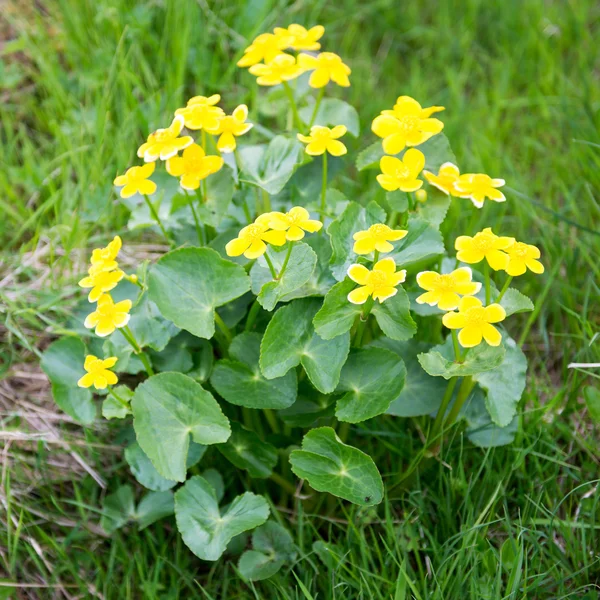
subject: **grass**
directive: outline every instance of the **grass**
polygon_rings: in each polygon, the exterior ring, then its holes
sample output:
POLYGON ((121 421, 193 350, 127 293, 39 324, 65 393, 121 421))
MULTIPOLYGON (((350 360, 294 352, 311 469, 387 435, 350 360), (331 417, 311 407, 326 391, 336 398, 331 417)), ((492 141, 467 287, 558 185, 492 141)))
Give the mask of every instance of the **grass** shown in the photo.
MULTIPOLYGON (((597 384, 592 368, 568 369, 568 363, 600 363, 598 324, 600 230, 600 88, 598 84, 600 8, 593 0, 417 3, 398 3, 392 0, 323 2, 169 0, 151 3, 126 0, 52 0, 37 6, 8 1, 0 57, 0 212, 0 308, 3 319, 0 371, 10 374, 1 384, 3 430, 21 430, 36 417, 40 430, 48 431, 47 391, 32 366, 49 333, 62 331, 73 307, 77 275, 88 248, 118 232, 145 251, 155 239, 126 230, 127 211, 115 201, 110 181, 133 160, 137 142, 194 93, 222 93, 227 110, 245 100, 256 111, 256 93, 251 77, 232 66, 250 37, 286 22, 324 23, 328 45, 352 65, 352 87, 342 95, 359 109, 363 134, 351 154, 375 140, 369 129, 370 119, 402 93, 445 107, 445 129, 462 169, 485 171, 508 180, 508 202, 476 213, 453 206, 447 223, 452 234, 489 225, 540 246, 547 270, 543 278, 526 278, 518 287, 537 301, 534 316, 515 320, 513 334, 524 336, 531 367, 519 436, 512 446, 484 452, 465 443, 458 432, 439 458, 375 511, 360 511, 339 502, 330 521, 304 512, 283 516, 300 549, 297 561, 268 582, 248 586, 235 573, 235 559, 207 567, 187 551, 169 520, 138 533, 133 526, 106 540, 96 528, 103 490, 96 478, 114 489, 126 476, 115 427, 100 424, 84 431, 66 419, 49 422, 63 445, 11 440, 4 445, 2 499, 7 510, 0 518, 0 572, 9 581, 52 587, 21 588, 18 597, 197 598, 597 598, 600 585, 597 434, 581 402, 581 386, 597 384), (331 545, 333 554, 323 554, 322 544, 331 545), (72 453, 96 475, 94 480, 72 453), (28 402, 14 408, 15 396, 28 402)), ((419 422, 380 419, 377 439, 362 426, 355 431, 387 477, 404 468, 419 445, 419 422)), ((363 200, 377 193, 369 175, 352 173, 340 183, 348 193, 362 193, 363 200)))

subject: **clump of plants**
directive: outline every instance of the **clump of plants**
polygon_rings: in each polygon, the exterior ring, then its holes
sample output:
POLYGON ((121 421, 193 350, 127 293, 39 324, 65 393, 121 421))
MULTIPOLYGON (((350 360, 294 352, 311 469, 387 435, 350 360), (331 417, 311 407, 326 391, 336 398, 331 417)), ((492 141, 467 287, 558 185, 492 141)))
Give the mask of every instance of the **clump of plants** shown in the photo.
POLYGON ((278 505, 312 501, 320 491, 364 507, 380 504, 385 488, 378 466, 349 435, 351 427, 371 419, 431 416, 423 447, 406 470, 394 474, 388 485, 395 486, 437 451, 450 425, 463 420, 468 438, 479 447, 511 443, 517 427, 516 410, 525 385, 526 358, 506 329, 510 315, 534 309, 531 301, 511 285, 513 278, 543 271, 538 248, 513 238, 499 222, 478 232, 444 232, 445 216, 454 202, 460 211, 477 211, 490 202, 504 202, 503 180, 480 173, 460 173, 439 119, 443 106, 422 107, 413 97, 401 96, 372 121, 371 131, 380 138, 359 153, 354 163, 347 159, 348 136, 360 137, 358 112, 343 100, 324 96, 330 86, 350 86, 351 70, 338 55, 320 49, 324 28, 294 25, 257 36, 238 63, 270 91, 259 97, 251 119, 245 104, 226 115, 219 95, 194 97, 176 111, 169 127, 152 132, 136 152, 141 162, 113 180, 131 214, 129 228, 153 227, 171 249, 153 264, 142 263, 136 273, 126 274, 119 264, 120 236, 92 252, 88 272, 78 284, 89 293, 84 328, 51 344, 41 362, 51 381, 55 400, 64 411, 85 425, 96 419, 99 398, 104 419, 120 419, 133 426, 124 454, 133 476, 150 491, 136 505, 132 488, 124 485, 106 498, 102 523, 109 532, 134 519, 142 528, 172 513, 186 545, 201 559, 215 561, 232 546, 247 547, 244 535, 252 531, 251 549, 240 554, 239 569, 249 580, 269 577, 296 553, 287 530, 268 516, 274 511, 267 495, 279 486, 278 505), (238 495, 223 479, 238 470, 240 486, 252 489, 238 495), (360 171, 368 172, 368 184, 343 185, 360 171))

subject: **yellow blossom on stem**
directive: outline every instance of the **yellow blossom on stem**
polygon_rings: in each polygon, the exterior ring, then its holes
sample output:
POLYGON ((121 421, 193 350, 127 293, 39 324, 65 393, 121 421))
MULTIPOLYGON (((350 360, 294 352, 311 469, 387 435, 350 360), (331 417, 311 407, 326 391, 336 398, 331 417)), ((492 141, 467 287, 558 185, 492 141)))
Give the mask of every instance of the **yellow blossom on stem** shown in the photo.
POLYGON ((184 121, 185 127, 191 130, 205 130, 210 133, 214 133, 218 128, 220 119, 225 115, 224 111, 219 107, 215 106, 220 100, 220 95, 215 94, 209 97, 195 96, 189 100, 186 107, 177 109, 174 115, 183 117, 184 121))
POLYGON ((538 260, 540 257, 540 251, 536 246, 527 244, 522 242, 513 241, 505 250, 509 258, 505 271, 511 276, 516 276, 523 275, 527 269, 531 270, 533 273, 540 274, 544 272, 544 265, 538 260))
POLYGON ((249 131, 253 127, 253 123, 247 123, 248 109, 246 105, 240 105, 233 111, 232 115, 227 115, 220 120, 218 129, 214 132, 220 136, 217 143, 218 150, 223 153, 232 153, 236 148, 236 137, 243 135, 249 131))
POLYGON ((87 373, 78 380, 77 385, 83 388, 88 388, 92 386, 101 390, 106 389, 108 385, 115 385, 118 381, 117 376, 110 370, 117 362, 117 357, 111 357, 104 359, 100 359, 92 355, 87 355, 84 364, 84 368, 87 373))
POLYGON ((131 300, 125 300, 114 304, 112 297, 108 294, 103 294, 98 300, 97 309, 88 315, 84 322, 84 326, 90 329, 95 327, 95 333, 100 337, 106 337, 115 331, 115 329, 126 326, 130 318, 129 312, 132 306, 131 300))
POLYGON ((155 163, 149 163, 142 166, 135 166, 128 169, 124 175, 117 176, 113 182, 115 186, 121 186, 120 195, 123 198, 128 198, 138 193, 142 195, 153 195, 157 188, 156 184, 148 179, 153 173, 155 169, 155 163))
POLYGON ((320 230, 323 225, 321 221, 317 220, 311 220, 309 212, 304 207, 296 206, 286 213, 275 212, 271 213, 269 224, 272 229, 285 232, 286 239, 290 241, 297 241, 303 239, 306 232, 312 233, 320 230))
POLYGON ((349 77, 351 70, 342 60, 337 54, 329 52, 322 52, 317 57, 303 53, 298 56, 298 64, 305 70, 312 70, 313 72, 309 79, 309 86, 313 88, 321 88, 327 85, 330 80, 343 87, 350 87, 349 77))
POLYGON ((404 192, 412 192, 421 188, 423 184, 422 180, 417 179, 425 164, 425 155, 419 150, 412 148, 407 150, 401 159, 395 157, 387 156, 382 157, 380 161, 380 168, 383 173, 377 176, 377 180, 383 189, 389 191, 393 191, 400 190, 404 192))
POLYGON ((88 302, 97 302, 101 295, 110 291, 116 287, 118 283, 125 276, 124 272, 118 269, 110 271, 101 270, 97 272, 93 267, 89 269, 89 275, 79 281, 79 286, 83 288, 92 288, 88 296, 88 302))
POLYGON ((312 51, 320 50, 321 44, 317 41, 324 35, 325 29, 322 25, 317 25, 307 30, 304 26, 297 24, 292 24, 285 28, 274 28, 275 35, 284 38, 290 38, 289 47, 294 50, 299 51, 303 50, 312 51))
POLYGON ((303 73, 303 69, 297 64, 295 57, 288 54, 280 54, 274 58, 269 62, 265 64, 257 64, 250 67, 249 72, 257 77, 257 84, 263 86, 274 86, 293 79, 303 73))
POLYGON ((393 110, 385 110, 372 121, 372 130, 378 137, 383 138, 383 148, 385 153, 393 155, 398 154, 407 146, 418 146, 436 134, 441 132, 444 126, 439 119, 429 117, 434 113, 445 109, 443 107, 435 106, 423 109, 420 104, 412 98, 407 96, 399 96, 393 110))
POLYGON ((92 250, 90 275, 92 272, 109 271, 117 268, 118 264, 116 258, 122 246, 122 241, 119 236, 115 236, 111 242, 105 247, 92 250))
POLYGON ((166 165, 167 171, 171 176, 180 177, 180 184, 183 189, 188 190, 194 190, 198 189, 200 185, 200 181, 221 169, 224 163, 223 158, 219 156, 207 156, 202 147, 196 144, 192 144, 182 152, 182 156, 175 156, 167 160, 166 165))
POLYGON ((455 242, 455 248, 457 251, 457 260, 470 264, 475 264, 485 259, 491 268, 495 270, 505 270, 509 261, 509 257, 505 250, 514 242, 514 238, 508 237, 500 237, 493 233, 491 228, 486 228, 472 237, 466 236, 459 236, 455 242))
POLYGON ((482 284, 478 282, 472 282, 472 270, 468 267, 461 267, 447 274, 441 274, 431 271, 424 271, 419 273, 416 278, 418 285, 427 292, 416 298, 416 302, 420 304, 427 304, 431 306, 437 305, 440 310, 453 310, 457 308, 460 300, 460 296, 470 296, 479 292, 482 284))
POLYGON ((255 222, 241 229, 237 237, 226 244, 226 252, 228 256, 239 256, 243 254, 247 259, 255 259, 263 255, 267 249, 267 243, 276 246, 283 246, 286 242, 286 235, 285 231, 271 230, 269 223, 274 213, 265 213, 257 218, 255 222))
POLYGON ((459 195, 455 187, 455 183, 459 180, 460 172, 457 166, 450 162, 446 162, 440 166, 437 176, 426 169, 422 172, 429 184, 435 187, 447 195, 457 196, 459 195))
POLYGON ((348 295, 348 301, 354 304, 364 304, 371 295, 374 300, 379 300, 380 303, 393 296, 398 292, 396 286, 405 281, 406 275, 406 270, 396 271, 396 264, 392 258, 388 257, 379 261, 374 265, 373 270, 369 270, 365 266, 358 264, 351 265, 348 270, 348 277, 361 286, 351 291, 348 295))
POLYGON ((369 254, 375 251, 383 253, 389 253, 395 248, 390 242, 403 239, 409 232, 405 230, 395 230, 384 224, 374 224, 366 230, 356 232, 353 236, 354 242, 353 251, 357 254, 369 254))
POLYGON ((314 156, 321 155, 327 152, 335 156, 341 156, 347 153, 347 148, 338 138, 342 137, 347 131, 346 127, 342 125, 338 125, 330 129, 329 127, 314 125, 310 130, 310 134, 307 136, 297 133, 297 139, 307 145, 305 150, 307 154, 314 156))
POLYGON ((237 62, 237 66, 242 67, 248 67, 256 64, 262 61, 269 62, 278 55, 282 53, 285 48, 289 47, 293 39, 291 35, 277 35, 270 33, 265 33, 256 37, 250 46, 244 50, 244 56, 237 62))
POLYGON ((154 162, 159 158, 162 160, 166 160, 193 143, 193 138, 189 136, 179 137, 184 125, 184 116, 178 115, 174 119, 171 125, 167 128, 159 129, 148 136, 147 142, 143 144, 138 148, 137 154, 141 159, 143 156, 145 162, 154 162))
POLYGON ((485 174, 465 174, 460 176, 454 184, 455 190, 455 195, 464 198, 469 198, 477 208, 483 207, 486 198, 497 202, 504 202, 506 199, 503 193, 497 189, 505 184, 505 180, 498 178, 495 179, 485 174))
POLYGON ((484 339, 490 346, 498 346, 502 339, 501 333, 491 324, 503 321, 506 316, 505 308, 498 304, 494 304, 484 307, 478 298, 471 296, 466 296, 459 301, 458 312, 450 312, 445 314, 442 319, 444 325, 450 329, 459 329, 458 338, 459 343, 465 348, 469 348, 479 345, 484 339))

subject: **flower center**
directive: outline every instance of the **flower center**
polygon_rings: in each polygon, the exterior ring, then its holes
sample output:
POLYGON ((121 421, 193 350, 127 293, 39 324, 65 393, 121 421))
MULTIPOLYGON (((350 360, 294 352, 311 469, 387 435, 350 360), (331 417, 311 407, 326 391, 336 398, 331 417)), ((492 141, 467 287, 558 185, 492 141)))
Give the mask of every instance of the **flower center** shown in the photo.
POLYGON ((194 158, 187 158, 185 161, 185 171, 195 173, 203 170, 203 158, 192 157, 194 158))
POLYGON ((388 274, 381 271, 372 271, 369 275, 368 283, 373 289, 377 289, 388 285, 388 274))
POLYGON ((453 276, 450 274, 443 274, 439 276, 437 282, 437 287, 439 291, 444 292, 450 292, 454 291, 456 283, 453 276))
POLYGON ((485 318, 485 309, 482 307, 473 307, 466 310, 464 314, 468 324, 474 326, 480 326, 488 322, 485 318))
POLYGON ((410 175, 410 171, 402 162, 395 170, 395 174, 398 179, 407 179, 410 175))
POLYGON ((472 184, 473 188, 482 190, 488 188, 491 184, 491 179, 488 175, 484 174, 476 174, 472 180, 472 184))
POLYGON ((528 253, 528 249, 526 244, 522 242, 518 242, 514 244, 514 246, 510 249, 510 253, 515 255, 518 257, 522 258, 526 257, 528 253))
POLYGON ((222 133, 233 132, 236 124, 235 119, 229 115, 222 118, 220 122, 220 128, 222 133))
POLYGON ((319 57, 320 66, 326 68, 331 68, 336 66, 342 61, 339 57, 332 53, 324 52, 319 57))
POLYGON ((416 129, 418 124, 420 120, 417 116, 411 115, 404 115, 406 116, 399 117, 398 120, 400 124, 401 129, 405 132, 410 132, 416 129))
POLYGON ((248 227, 246 234, 246 236, 255 239, 259 239, 261 234, 264 232, 264 227, 260 226, 262 225, 253 224, 248 227))
POLYGON ((382 224, 376 224, 370 227, 370 231, 373 236, 374 237, 379 238, 383 238, 388 232, 388 228, 386 225, 382 224))
POLYGON ((476 235, 473 241, 474 246, 479 250, 484 253, 489 251, 493 249, 494 245, 495 237, 485 233, 481 233, 476 235))
POLYGON ((160 129, 155 132, 154 137, 155 135, 155 141, 160 142, 164 142, 169 141, 173 137, 171 133, 168 129, 160 129))

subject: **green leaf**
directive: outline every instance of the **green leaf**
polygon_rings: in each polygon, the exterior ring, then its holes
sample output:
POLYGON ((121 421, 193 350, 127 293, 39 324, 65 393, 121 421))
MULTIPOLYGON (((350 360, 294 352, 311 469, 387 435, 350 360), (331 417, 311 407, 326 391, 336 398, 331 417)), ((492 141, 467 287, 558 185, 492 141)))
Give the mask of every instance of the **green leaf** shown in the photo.
POLYGON ((140 531, 161 519, 174 514, 174 494, 170 491, 165 491, 159 492, 155 491, 145 494, 138 505, 135 516, 140 531))
POLYGON ((320 305, 320 300, 309 298, 294 301, 278 310, 268 325, 261 344, 260 367, 265 377, 269 379, 280 377, 299 364, 303 366, 312 384, 323 393, 329 393, 333 391, 338 382, 341 369, 346 360, 349 349, 349 335, 332 340, 324 340, 314 332, 312 321, 320 305))
POLYGON ((200 475, 214 488, 217 500, 219 503, 223 499, 225 492, 225 486, 222 475, 214 468, 210 468, 203 471, 200 475))
POLYGON ((477 446, 486 448, 507 445, 513 442, 518 426, 518 417, 515 416, 506 427, 499 427, 493 423, 486 407, 484 392, 477 386, 474 392, 461 411, 461 417, 465 419, 467 423, 467 428, 466 433, 471 442, 477 446))
POLYGON ((330 237, 332 249, 331 268, 332 274, 338 281, 342 281, 346 276, 348 267, 357 260, 357 256, 353 251, 354 242, 353 237, 354 233, 366 229, 373 224, 385 222, 386 216, 385 212, 377 203, 372 202, 365 208, 354 202, 350 202, 341 215, 331 222, 327 230, 330 237))
POLYGON ((591 386, 587 386, 583 388, 583 394, 588 411, 592 421, 596 424, 600 424, 600 391, 596 388, 591 386))
POLYGON ((270 476, 278 460, 277 448, 265 442, 255 433, 246 429, 236 422, 231 422, 232 432, 231 436, 225 444, 219 444, 215 446, 235 467, 248 471, 251 476, 257 478, 266 478, 270 476))
POLYGON ((107 495, 104 500, 102 510, 100 525, 109 535, 124 525, 135 516, 134 494, 133 489, 130 485, 125 485, 118 488, 116 492, 107 495))
MULTIPOLYGON (((315 316, 314 321, 315 331, 324 339, 330 340, 349 331, 363 310, 363 306, 354 304, 348 301, 347 297, 349 292, 358 285, 347 277, 345 280, 333 286, 326 296, 322 306, 315 316)), ((396 295, 382 303, 376 302, 371 311, 381 329, 388 337, 398 340, 405 340, 412 337, 416 331, 416 325, 410 314, 410 303, 407 295, 403 288, 399 287, 396 295)))
POLYGON ((444 220, 446 216, 452 201, 452 197, 436 190, 432 191, 428 194, 427 201, 423 204, 419 204, 418 212, 418 216, 435 227, 439 229, 439 227, 444 220))
POLYGON ((378 470, 370 456, 351 446, 344 444, 331 427, 323 427, 309 431, 304 437, 301 450, 293 450, 290 455, 291 470, 300 478, 307 480, 312 488, 321 492, 327 492, 361 506, 371 506, 380 503, 383 497, 383 483, 378 470))
POLYGON ((504 361, 505 350, 503 346, 493 347, 483 343, 469 350, 463 362, 459 363, 455 362, 452 340, 450 334, 444 343, 434 347, 426 353, 419 354, 417 358, 422 367, 429 375, 449 379, 456 376, 460 377, 471 376, 491 370, 499 366, 504 361))
MULTIPOLYGON (((256 261, 251 270, 250 274, 252 282, 252 291, 258 295, 257 300, 265 310, 272 311, 280 300, 288 294, 293 292, 308 282, 315 268, 317 261, 317 255, 306 243, 296 242, 292 247, 290 257, 285 271, 279 280, 274 281, 264 257, 256 261)), ((287 246, 278 251, 272 248, 268 252, 278 274, 281 270, 288 251, 287 246)))
POLYGON ((269 506, 264 498, 248 492, 236 497, 225 513, 221 514, 214 489, 206 480, 199 476, 192 476, 175 494, 175 512, 178 529, 185 543, 195 555, 204 560, 214 561, 220 557, 233 537, 262 525, 269 517, 269 506))
POLYGON ((329 396, 325 395, 321 395, 316 401, 303 397, 299 397, 297 401, 290 407, 284 410, 279 411, 278 414, 285 423, 293 427, 297 427, 308 428, 314 426, 319 419, 333 417, 335 410, 334 402, 332 403, 329 396))
POLYGON ((137 442, 132 442, 125 450, 124 455, 132 473, 138 482, 146 488, 155 491, 163 491, 171 489, 176 485, 177 481, 167 479, 161 476, 155 468, 150 460, 141 448, 137 442))
MULTIPOLYGON (((324 98, 320 105, 315 119, 313 125, 328 126, 344 125, 350 134, 357 138, 360 133, 360 123, 358 113, 354 107, 342 100, 335 98, 324 98)), ((309 123, 311 119, 314 109, 314 104, 300 109, 300 116, 305 123, 309 123)))
POLYGON ((285 563, 295 560, 297 553, 291 536, 285 528, 273 521, 269 521, 253 531, 252 538, 252 550, 243 553, 238 564, 238 568, 245 579, 255 581, 267 579, 275 574, 285 563))
POLYGON ((339 420, 354 423, 364 421, 387 411, 390 405, 399 395, 403 388, 406 375, 406 369, 402 360, 398 355, 384 348, 370 347, 361 349, 356 349, 351 352, 341 374, 337 392, 347 392, 337 402, 336 416, 339 420))
POLYGON ((242 173, 241 180, 254 184, 272 195, 278 194, 284 187, 293 174, 297 164, 302 146, 297 140, 284 137, 279 135, 273 138, 268 145, 263 144, 241 147, 238 153, 241 165, 242 173))
POLYGON ((41 367, 50 380, 53 397, 58 406, 66 413, 78 422, 85 424, 90 424, 95 420, 97 410, 92 398, 91 390, 77 387, 77 381, 85 374, 84 365, 86 351, 82 341, 73 337, 66 337, 53 342, 45 351, 41 359, 41 367))
POLYGON ((130 403, 133 396, 133 391, 123 384, 110 389, 108 394, 102 404, 102 413, 103 417, 109 420, 114 418, 123 419, 129 414, 131 414, 130 403), (119 399, 115 398, 118 394, 119 399))
POLYGON ((417 354, 428 350, 431 345, 415 341, 407 342, 401 342, 390 340, 386 338, 379 338, 368 347, 382 347, 394 352, 403 359, 407 370, 405 384, 399 395, 390 405, 385 413, 400 417, 411 417, 432 414, 438 410, 448 383, 441 378, 428 375, 422 368, 417 359, 417 354))
POLYGON ((378 168, 380 159, 385 155, 382 146, 382 141, 378 140, 360 152, 357 157, 356 164, 357 171, 362 171, 369 168, 378 168))
POLYGON ((526 381, 527 359, 514 340, 504 334, 503 344, 505 351, 502 363, 493 369, 473 374, 473 378, 487 392, 486 405, 493 422, 501 427, 507 426, 512 420, 516 412, 516 408, 525 388, 526 381))
POLYGON ((393 211, 400 213, 407 211, 409 206, 407 193, 398 190, 393 192, 387 192, 386 197, 387 201, 393 211))
POLYGON ((406 228, 408 232, 407 236, 401 240, 396 250, 389 255, 394 259, 398 269, 402 269, 421 262, 429 260, 442 254, 445 252, 442 236, 438 230, 430 224, 418 217, 411 216, 408 221, 408 225, 406 228))
POLYGON ((134 419, 133 423, 139 445, 149 458, 156 469, 163 477, 177 481, 184 481, 186 474, 186 460, 191 436, 196 443, 209 445, 226 442, 231 432, 228 419, 224 415, 214 397, 188 376, 177 373, 162 373, 149 378, 136 388, 132 404, 134 419))
POLYGON ((457 160, 452 150, 448 139, 443 132, 435 135, 417 148, 425 155, 426 162, 425 169, 437 174, 442 164, 449 162, 457 165, 457 160))
POLYGON ((272 379, 265 379, 259 367, 259 359, 261 338, 260 334, 245 332, 235 337, 230 346, 229 353, 233 360, 229 359, 220 360, 215 366, 211 379, 211 384, 219 394, 230 403, 249 408, 268 409, 282 409, 290 406, 296 401, 297 393, 297 380, 295 371, 289 371, 283 376, 272 379))
POLYGON ((221 258, 217 252, 208 248, 183 248, 166 253, 152 268, 149 277, 149 295, 164 316, 180 327, 199 337, 209 339, 213 336, 215 331, 214 316, 215 309, 239 297, 250 289, 250 280, 243 267, 221 258))
MULTIPOLYGON (((165 319, 160 313, 156 304, 149 299, 148 294, 144 294, 135 305, 131 312, 131 317, 128 325, 140 347, 144 348, 148 347, 158 352, 162 351, 165 348, 172 337, 179 333, 179 329, 171 322, 165 319)), ((119 342, 125 344, 129 345, 123 336, 119 334, 119 342)))
MULTIPOLYGON (((198 217, 201 222, 213 227, 218 227, 227 213, 229 207, 233 196, 235 183, 231 168, 224 167, 219 171, 206 179, 206 198, 204 202, 199 202, 195 194, 191 193, 192 195, 191 202, 194 202, 198 217)), ((190 211, 190 218, 187 222, 192 222, 193 216, 190 211)))
POLYGON ((515 313, 526 312, 534 310, 534 305, 530 298, 513 288, 509 288, 505 293, 500 302, 501 306, 505 309, 507 317, 515 313))

